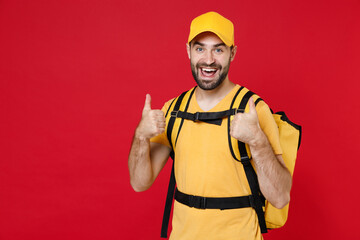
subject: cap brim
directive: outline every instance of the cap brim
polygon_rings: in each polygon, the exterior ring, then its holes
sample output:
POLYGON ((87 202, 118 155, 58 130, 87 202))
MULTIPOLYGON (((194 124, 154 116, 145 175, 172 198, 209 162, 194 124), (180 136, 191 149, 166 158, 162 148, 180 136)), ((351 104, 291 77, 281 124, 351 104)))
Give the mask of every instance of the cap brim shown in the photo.
POLYGON ((212 29, 208 28, 206 29, 202 29, 202 30, 192 34, 188 39, 188 43, 189 43, 197 36, 202 33, 207 32, 211 32, 217 35, 226 45, 230 47, 234 45, 231 40, 229 40, 225 38, 220 34, 216 31, 212 29))

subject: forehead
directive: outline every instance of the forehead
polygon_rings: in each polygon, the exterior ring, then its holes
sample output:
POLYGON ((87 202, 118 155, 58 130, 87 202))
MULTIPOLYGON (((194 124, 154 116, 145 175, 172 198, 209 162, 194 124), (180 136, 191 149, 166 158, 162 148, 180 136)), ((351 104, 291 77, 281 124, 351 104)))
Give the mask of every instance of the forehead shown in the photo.
POLYGON ((222 40, 215 34, 211 32, 203 32, 195 37, 192 41, 194 43, 200 43, 204 45, 208 45, 210 46, 215 45, 224 44, 222 40))

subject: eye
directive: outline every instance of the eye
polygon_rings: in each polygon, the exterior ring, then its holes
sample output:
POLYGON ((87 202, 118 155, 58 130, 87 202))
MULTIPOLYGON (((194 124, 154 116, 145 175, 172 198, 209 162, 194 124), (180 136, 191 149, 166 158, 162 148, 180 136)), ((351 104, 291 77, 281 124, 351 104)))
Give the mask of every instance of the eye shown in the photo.
POLYGON ((197 50, 195 51, 199 52, 203 52, 203 48, 199 47, 195 49, 197 50))
POLYGON ((216 50, 215 48, 215 53, 222 53, 224 51, 222 49, 218 48, 216 50))

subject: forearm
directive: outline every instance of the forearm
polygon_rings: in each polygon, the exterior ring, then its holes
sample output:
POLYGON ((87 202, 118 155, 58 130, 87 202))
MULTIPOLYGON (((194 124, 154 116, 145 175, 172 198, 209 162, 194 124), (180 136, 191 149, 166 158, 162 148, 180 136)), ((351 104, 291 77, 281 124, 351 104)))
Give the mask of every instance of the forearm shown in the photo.
POLYGON ((147 190, 152 184, 154 180, 152 166, 150 156, 150 140, 142 136, 136 131, 135 131, 130 152, 129 155, 128 164, 130 176, 130 183, 134 190, 138 192, 147 190))
POLYGON ((260 185, 260 189, 263 194, 268 201, 274 206, 278 208, 282 208, 289 202, 290 198, 290 193, 292 182, 291 174, 290 173, 284 164, 281 157, 276 157, 268 140, 265 134, 260 130, 257 135, 252 144, 249 144, 252 156, 257 173, 258 179, 260 185))
POLYGON ((171 149, 165 146, 161 146, 161 144, 150 144, 150 139, 164 132, 166 124, 164 114, 164 112, 160 110, 151 110, 151 98, 149 94, 147 94, 141 120, 135 132, 132 143, 131 149, 129 155, 128 164, 130 176, 130 183, 135 191, 145 191, 152 185, 155 179, 165 164, 171 150, 171 149))

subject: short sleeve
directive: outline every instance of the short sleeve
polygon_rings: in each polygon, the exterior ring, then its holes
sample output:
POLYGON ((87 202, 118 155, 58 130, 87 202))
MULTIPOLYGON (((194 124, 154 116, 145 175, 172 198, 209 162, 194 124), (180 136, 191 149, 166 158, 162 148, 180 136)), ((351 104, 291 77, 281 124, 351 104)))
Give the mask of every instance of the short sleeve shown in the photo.
POLYGON ((260 101, 256 107, 258 115, 260 126, 263 131, 267 137, 273 150, 276 156, 277 155, 282 154, 282 151, 280 143, 278 126, 277 125, 270 110, 270 109, 266 103, 262 101, 260 101))

